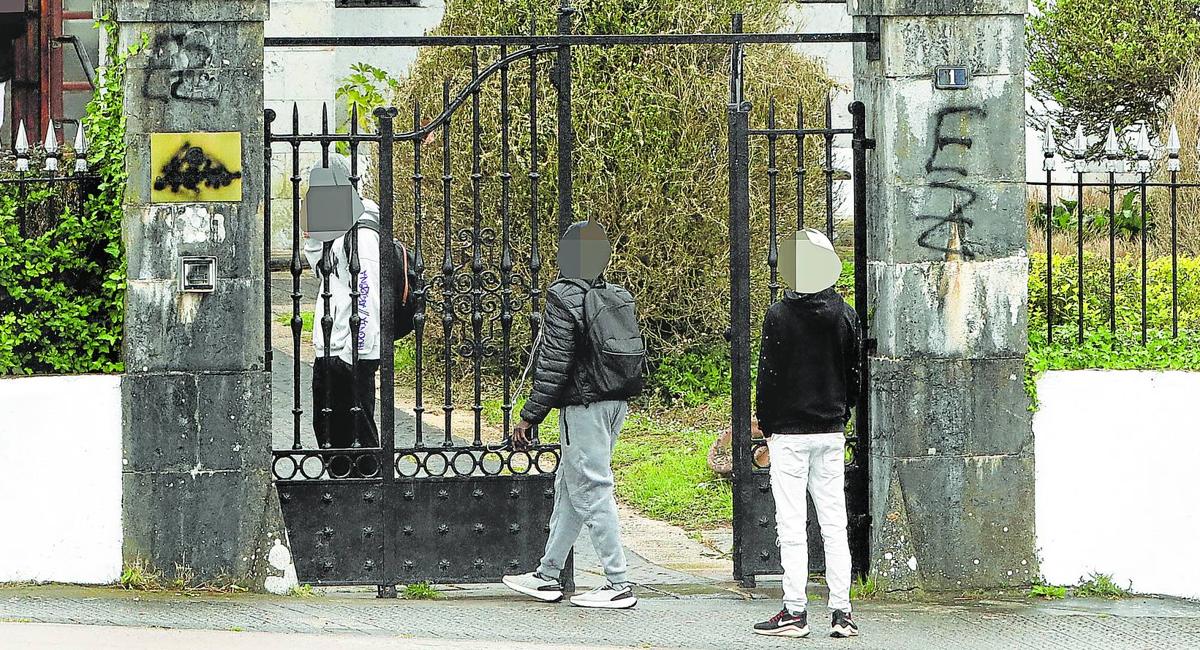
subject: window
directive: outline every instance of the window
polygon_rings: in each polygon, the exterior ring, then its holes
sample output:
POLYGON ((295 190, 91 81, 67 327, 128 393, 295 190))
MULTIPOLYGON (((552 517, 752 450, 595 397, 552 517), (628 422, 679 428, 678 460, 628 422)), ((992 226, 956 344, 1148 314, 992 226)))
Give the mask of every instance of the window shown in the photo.
POLYGON ((5 95, 10 104, 6 107, 4 124, 9 127, 9 138, 13 137, 23 120, 31 143, 44 139, 46 125, 53 122, 60 142, 73 135, 93 92, 95 67, 99 62, 100 31, 95 27, 93 0, 42 0, 23 4, 31 9, 18 13, 5 11, 6 4, 0 4, 0 83, 6 83, 5 95), (71 125, 64 132, 63 125, 71 125))
POLYGON ((48 117, 61 127, 62 123, 77 123, 83 116, 94 89, 95 66, 99 56, 99 31, 95 26, 95 19, 93 15, 93 0, 55 0, 49 3, 48 30, 50 46, 48 50, 49 77, 46 90, 49 113, 48 117))

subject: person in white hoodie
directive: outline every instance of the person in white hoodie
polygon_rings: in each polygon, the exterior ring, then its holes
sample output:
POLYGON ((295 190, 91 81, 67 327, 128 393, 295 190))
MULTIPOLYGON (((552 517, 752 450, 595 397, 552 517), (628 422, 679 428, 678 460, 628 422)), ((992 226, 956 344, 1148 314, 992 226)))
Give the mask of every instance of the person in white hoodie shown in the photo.
MULTIPOLYGON (((380 363, 380 274, 378 220, 378 204, 363 197, 364 212, 351 230, 328 244, 305 236, 303 252, 319 281, 315 302, 313 336, 316 358, 313 369, 313 425, 318 445, 323 449, 343 449, 379 446, 378 430, 374 417, 376 378, 380 363), (353 277, 350 268, 355 249, 357 253, 358 277, 353 277), (330 323, 326 323, 325 279, 327 275, 330 323), (352 322, 356 300, 359 323, 356 334, 352 322), (363 221, 374 222, 375 228, 358 225, 363 221), (327 346, 325 326, 331 327, 327 346)), ((373 473, 363 466, 369 457, 353 458, 346 455, 329 454, 327 470, 333 478, 373 473)), ((349 159, 339 154, 331 154, 329 166, 350 176, 349 159)))

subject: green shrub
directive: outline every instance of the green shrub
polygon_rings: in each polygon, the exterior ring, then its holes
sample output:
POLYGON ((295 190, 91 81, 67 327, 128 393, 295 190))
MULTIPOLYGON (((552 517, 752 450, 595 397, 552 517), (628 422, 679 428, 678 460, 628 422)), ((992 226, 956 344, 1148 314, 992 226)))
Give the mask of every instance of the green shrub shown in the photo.
POLYGON ((1054 119, 1061 127, 1058 140, 1065 143, 1074 133, 1076 125, 1082 125, 1089 134, 1104 134, 1111 120, 1120 129, 1143 120, 1160 127, 1178 74, 1200 48, 1200 17, 1196 0, 1033 0, 1038 12, 1028 17, 1027 32, 1031 94, 1041 102, 1055 107, 1054 119))
MULTIPOLYGON (((1139 237, 1143 230, 1138 190, 1129 190, 1114 201, 1113 229, 1116 238, 1133 241, 1139 237)), ((1078 200, 1059 198, 1059 202, 1051 210, 1050 222, 1055 233, 1074 235, 1078 232, 1079 217, 1077 212, 1078 200)), ((1084 205, 1084 239, 1108 238, 1110 230, 1110 221, 1107 206, 1084 205)), ((1046 206, 1045 201, 1039 200, 1029 203, 1028 210, 1030 223, 1044 231, 1047 223, 1046 206)), ((1149 226, 1145 229, 1152 241, 1160 223, 1154 219, 1155 205, 1148 199, 1147 208, 1149 226)))
MULTIPOLYGON (((1054 340, 1061 341, 1076 338, 1079 311, 1078 302, 1078 264, 1075 256, 1055 255, 1053 265, 1053 289, 1054 340)), ((1109 281, 1109 262, 1107 258, 1084 252, 1084 323, 1086 333, 1109 328, 1109 311, 1112 304, 1109 281)), ((1134 257, 1117 258, 1115 267, 1116 285, 1115 307, 1117 333, 1141 332, 1141 261, 1134 257)), ((1171 260, 1168 256, 1149 260, 1147 264, 1147 325, 1150 330, 1170 333, 1172 312, 1171 260)), ((1200 330, 1200 258, 1180 258, 1178 262, 1179 330, 1200 330)), ((1047 330, 1046 315, 1046 255, 1034 253, 1031 258, 1029 286, 1029 329, 1032 343, 1044 342, 1047 330)))
POLYGON ((1083 598, 1094 598, 1117 599, 1131 596, 1129 589, 1121 587, 1114 582, 1111 575, 1098 573, 1092 573, 1072 590, 1075 596, 1083 598))
POLYGON ((0 188, 0 374, 118 372, 122 369, 121 356, 125 262, 121 239, 122 203, 125 186, 125 120, 122 90, 127 54, 116 50, 115 25, 107 23, 110 39, 109 65, 99 71, 98 90, 88 106, 83 125, 89 137, 89 164, 99 176, 99 186, 86 200, 81 210, 71 208, 71 202, 51 201, 47 204, 59 206, 39 231, 22 237, 17 218, 20 203, 29 209, 50 198, 56 192, 48 187, 33 186, 23 198, 13 184, 0 188))
POLYGON ((1147 344, 1141 345, 1141 298, 1140 261, 1135 258, 1118 258, 1116 268, 1116 332, 1109 328, 1109 272, 1107 259, 1084 253, 1084 313, 1085 335, 1082 343, 1078 339, 1078 282, 1075 256, 1054 256, 1054 322, 1053 343, 1047 343, 1045 255, 1031 256, 1029 337, 1025 383, 1034 410, 1037 406, 1036 381, 1048 370, 1111 369, 1176 370, 1200 370, 1200 259, 1179 258, 1179 337, 1172 337, 1171 259, 1162 258, 1149 261, 1147 289, 1147 344))

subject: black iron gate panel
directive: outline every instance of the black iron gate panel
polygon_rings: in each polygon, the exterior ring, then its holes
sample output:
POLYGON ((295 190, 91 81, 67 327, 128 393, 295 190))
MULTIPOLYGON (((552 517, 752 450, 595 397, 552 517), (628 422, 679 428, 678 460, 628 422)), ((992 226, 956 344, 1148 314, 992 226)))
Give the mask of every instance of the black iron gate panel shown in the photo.
MULTIPOLYGON (((536 432, 529 451, 513 450, 508 435, 517 405, 516 382, 536 338, 543 291, 539 231, 557 232, 550 220, 570 219, 570 210, 558 205, 557 216, 539 207, 537 92, 540 56, 557 53, 558 47, 534 46, 510 53, 502 45, 494 62, 481 69, 479 48, 472 48, 471 80, 453 94, 447 81, 436 114, 425 118, 419 105, 412 106, 411 128, 397 134, 395 108, 376 111, 376 133, 358 133, 358 114, 351 114, 349 134, 330 133, 327 112, 322 115, 320 133, 301 133, 299 109, 293 107, 291 134, 274 133, 275 113, 266 112, 267 144, 288 144, 292 166, 291 345, 292 448, 274 450, 273 471, 299 580, 317 585, 376 584, 389 596, 396 584, 498 581, 504 574, 535 569, 548 531, 560 447, 536 432), (305 376, 303 300, 303 272, 301 215, 301 148, 315 149, 321 167, 329 167, 334 146, 346 148, 352 184, 360 186, 359 149, 376 147, 373 170, 381 233, 403 233, 414 254, 416 312, 413 333, 399 342, 394 335, 392 271, 401 262, 391 252, 391 237, 380 237, 380 327, 378 443, 347 448, 313 445, 309 436, 302 397, 305 376), (510 197, 516 177, 511 160, 510 66, 528 59, 531 165, 523 174, 533 197, 520 215, 510 197), (499 169, 488 179, 483 166, 481 88, 490 81, 499 83, 502 144, 499 169), (471 207, 463 213, 451 198, 455 182, 453 158, 465 150, 470 157, 471 207), (484 425, 485 382, 502 385, 500 434, 484 425), (411 383, 396 380, 396 344, 412 355, 411 383), (467 113, 470 144, 459 148, 451 121, 467 113), (497 205, 484 205, 482 190, 485 181, 501 186, 497 205), (422 148, 439 138, 436 176, 427 177, 431 163, 422 148), (431 212, 426 194, 440 190, 440 209, 431 212), (436 425, 426 414, 431 400, 443 411, 436 425), (517 341, 516 319, 525 319, 528 339, 517 341), (399 159, 412 165, 398 175, 394 169, 399 159), (456 411, 470 412, 468 423, 456 419, 456 411), (397 387, 407 403, 397 411, 397 387)), ((358 312, 364 284, 349 283, 350 324, 356 341, 364 321, 358 312)), ((330 314, 330 273, 322 273, 315 301, 330 314)), ((325 244, 317 269, 332 268, 338 251, 325 244)), ((349 276, 362 278, 357 247, 349 252, 349 276)), ((313 323, 330 342, 333 320, 326 316, 313 323)), ((362 366, 357 346, 352 345, 351 372, 362 366)), ((329 343, 315 353, 319 361, 331 362, 329 343)), ((559 196, 570 177, 569 169, 559 172, 559 196)), ((328 406, 313 428, 329 427, 328 406)))
MULTIPOLYGON (((755 576, 782 574, 766 441, 751 434, 752 331, 765 312, 751 307, 752 265, 765 265, 770 304, 777 300, 783 287, 778 276, 779 236, 807 227, 823 230, 838 249, 844 249, 847 234, 852 241, 854 282, 850 299, 857 308, 864 349, 859 360, 862 388, 847 434, 846 491, 849 541, 854 572, 865 573, 869 564, 868 413, 866 254, 865 201, 865 164, 867 152, 874 145, 865 135, 865 106, 856 101, 847 108, 851 123, 848 128, 834 128, 835 109, 828 96, 815 121, 807 117, 803 100, 798 101, 790 124, 780 124, 774 96, 766 99, 760 128, 750 126, 754 104, 747 99, 741 82, 744 56, 736 45, 733 52, 729 134, 731 169, 731 339, 733 363, 734 525, 734 578, 752 586, 755 576), (839 140, 851 144, 851 170, 838 169, 834 146, 839 140), (749 201, 752 187, 767 194, 767 215, 752 214, 749 201), (850 234, 838 223, 837 208, 848 195, 853 207, 850 234), (794 191, 786 207, 779 198, 784 164, 794 191), (765 242, 755 239, 751 225, 766 217, 765 242)), ((809 497, 807 517, 810 571, 825 571, 822 537, 814 507, 809 497)))
MULTIPOLYGON (((318 585, 375 584, 383 595, 395 595, 396 584, 498 581, 505 574, 535 569, 546 539, 560 450, 553 435, 535 431, 531 450, 514 451, 508 436, 522 390, 520 378, 537 337, 544 294, 552 269, 544 265, 545 250, 573 220, 572 47, 710 44, 734 49, 730 119, 731 351, 735 368, 732 397, 735 438, 735 572, 738 578, 779 571, 768 550, 774 548, 771 514, 769 492, 751 494, 768 475, 746 464, 754 445, 749 439, 749 136, 767 136, 773 153, 778 137, 843 136, 848 130, 749 130, 749 104, 741 99, 741 50, 747 43, 878 42, 878 34, 742 34, 738 16, 731 34, 573 35, 574 10, 562 0, 556 34, 538 34, 533 19, 525 35, 267 39, 267 46, 452 47, 469 51, 470 78, 460 89, 444 82, 439 105, 376 110, 374 132, 360 132, 357 112, 350 113, 349 133, 332 133, 324 111, 319 132, 302 132, 299 109, 293 105, 289 132, 275 132, 275 111, 266 111, 266 186, 264 264, 270 264, 272 150, 276 146, 289 156, 290 166, 290 360, 272 350, 271 279, 266 283, 267 360, 277 368, 288 361, 291 404, 290 444, 276 444, 272 468, 299 581, 318 585), (381 302, 377 441, 345 448, 314 444, 304 400, 306 379, 304 302, 313 301, 329 314, 334 248, 325 244, 315 265, 326 270, 314 295, 305 296, 301 230, 302 156, 312 156, 328 168, 335 148, 348 154, 351 182, 378 202, 381 233, 398 235, 414 252, 416 312, 412 337, 395 340, 391 274, 397 262, 387 235, 380 240, 381 302), (539 89, 553 88, 556 105, 553 134, 539 133, 539 89), (485 426, 487 384, 499 385, 499 423, 485 426), (373 150, 372 183, 361 183, 359 152, 373 150), (551 141, 557 161, 553 186, 542 179, 551 141), (486 130, 499 136, 498 151, 483 150, 486 130), (397 350, 404 352, 409 374, 397 377, 397 350), (494 106, 485 105, 483 88, 498 89, 494 106), (468 187, 469 200, 454 200, 456 187, 468 187), (519 69, 525 81, 519 89, 509 80, 519 69), (518 127, 526 154, 514 153, 518 127)), ((347 283, 354 340, 361 331, 361 286, 347 283)), ((362 278, 358 247, 349 251, 349 277, 362 278)), ((333 319, 321 317, 313 325, 329 342, 333 319)), ((855 114, 854 143, 863 142, 861 106, 855 114)), ((352 344, 351 372, 366 362, 352 344)), ((355 388, 353 414, 360 415, 363 395, 355 388)), ((861 151, 856 149, 856 197, 859 193, 861 151)), ((331 351, 328 344, 314 355, 328 364, 331 351)), ((771 201, 772 243, 779 222, 771 201)))

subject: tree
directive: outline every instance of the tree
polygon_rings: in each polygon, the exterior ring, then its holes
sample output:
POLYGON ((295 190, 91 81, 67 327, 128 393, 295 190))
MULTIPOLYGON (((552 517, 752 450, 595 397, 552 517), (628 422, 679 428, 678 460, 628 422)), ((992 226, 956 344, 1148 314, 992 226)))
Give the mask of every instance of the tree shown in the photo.
MULTIPOLYGON (((1034 0, 1038 13, 1029 17, 1027 31, 1031 94, 1045 106, 1059 130, 1060 142, 1070 138, 1079 124, 1090 134, 1104 134, 1112 121, 1119 130, 1142 121, 1161 128, 1176 78, 1186 63, 1200 55, 1200 0, 1034 0)), ((1035 123, 1045 118, 1035 115, 1035 123)))

